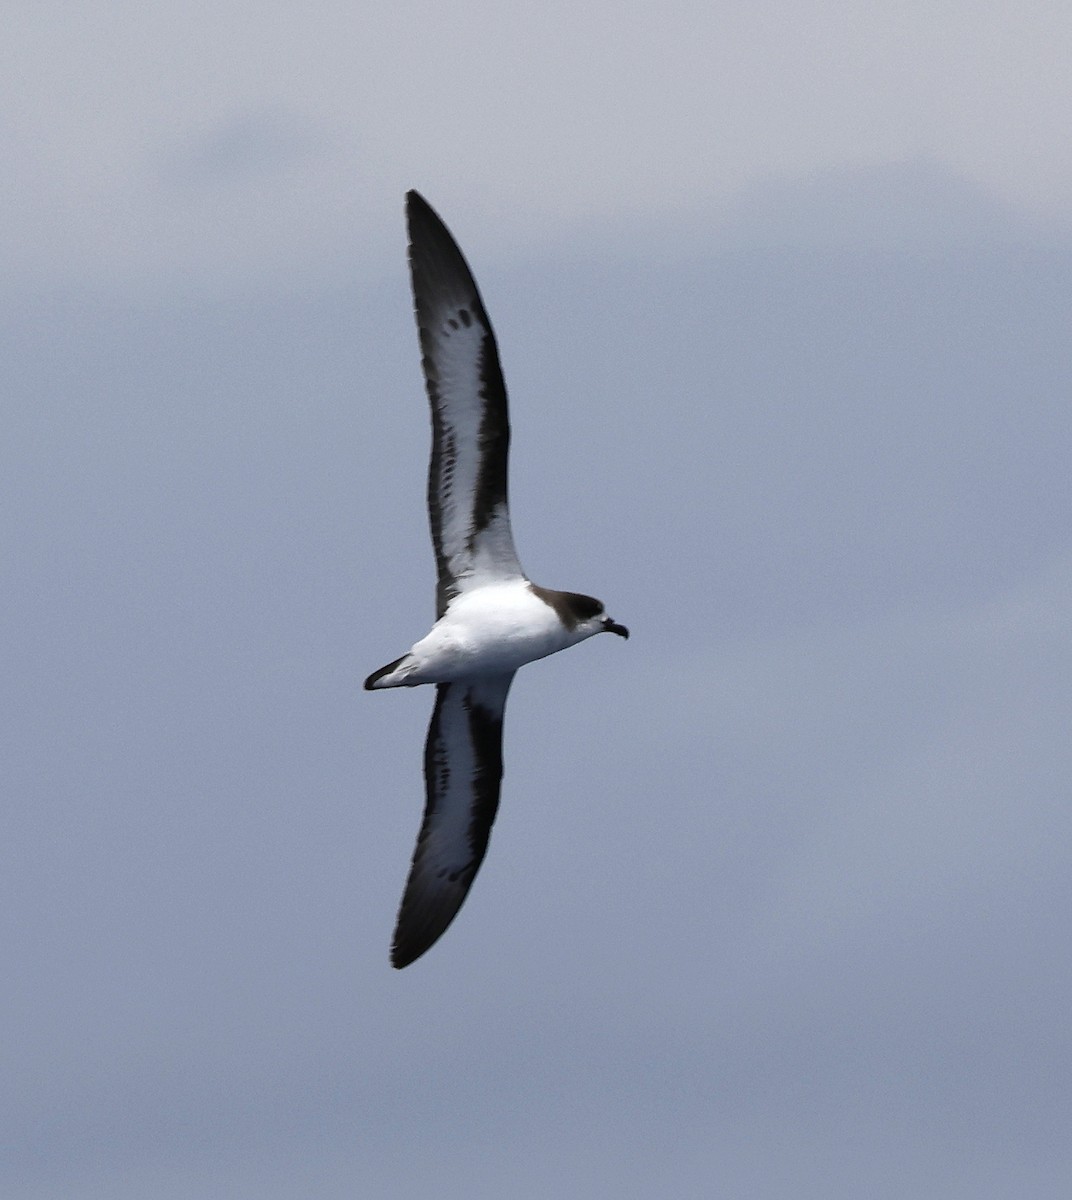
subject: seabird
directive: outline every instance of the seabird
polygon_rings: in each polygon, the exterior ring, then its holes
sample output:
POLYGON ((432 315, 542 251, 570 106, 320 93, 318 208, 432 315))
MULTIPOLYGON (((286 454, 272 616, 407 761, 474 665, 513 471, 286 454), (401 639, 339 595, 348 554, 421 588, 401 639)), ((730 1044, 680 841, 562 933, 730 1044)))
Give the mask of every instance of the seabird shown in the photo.
POLYGON ((364 683, 366 690, 436 684, 436 699, 424 750, 425 810, 395 928, 390 960, 397 969, 407 966, 433 945, 457 915, 483 859, 499 801, 502 772, 502 725, 507 694, 517 668, 605 632, 628 638, 628 630, 610 618, 599 600, 583 594, 545 589, 531 582, 522 570, 512 538, 507 497, 509 429, 506 391, 493 330, 471 271, 446 225, 415 190, 406 196, 410 271, 426 389, 431 408, 432 442, 427 498, 437 570, 436 621, 430 632, 401 657, 372 673, 364 683))

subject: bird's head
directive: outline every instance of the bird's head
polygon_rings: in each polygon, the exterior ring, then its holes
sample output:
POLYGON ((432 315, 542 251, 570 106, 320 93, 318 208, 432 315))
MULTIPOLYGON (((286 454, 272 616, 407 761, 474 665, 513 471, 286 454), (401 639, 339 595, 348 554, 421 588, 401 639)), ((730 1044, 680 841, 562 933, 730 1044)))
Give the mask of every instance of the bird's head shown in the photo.
POLYGON ((630 633, 626 627, 617 623, 606 614, 603 603, 596 598, 578 593, 560 593, 563 599, 561 615, 579 633, 589 636, 605 632, 628 638, 630 633))

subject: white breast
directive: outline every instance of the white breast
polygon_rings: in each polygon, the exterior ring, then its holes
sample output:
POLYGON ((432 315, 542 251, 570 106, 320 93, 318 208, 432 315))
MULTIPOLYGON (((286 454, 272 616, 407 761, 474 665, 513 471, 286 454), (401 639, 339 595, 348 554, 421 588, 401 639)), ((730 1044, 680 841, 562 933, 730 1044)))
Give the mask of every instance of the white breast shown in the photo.
POLYGON ((418 665, 410 678, 413 682, 444 682, 511 672, 525 664, 563 649, 589 635, 567 630, 551 607, 532 593, 526 580, 486 586, 459 594, 425 638, 414 645, 411 652, 418 665))

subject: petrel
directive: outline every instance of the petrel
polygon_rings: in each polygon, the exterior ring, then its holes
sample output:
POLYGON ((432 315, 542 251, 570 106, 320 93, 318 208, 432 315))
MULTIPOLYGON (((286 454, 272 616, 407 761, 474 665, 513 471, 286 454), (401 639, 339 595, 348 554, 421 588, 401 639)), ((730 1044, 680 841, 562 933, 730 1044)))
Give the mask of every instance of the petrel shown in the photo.
POLYGON ((446 225, 415 190, 406 196, 410 271, 426 389, 431 408, 432 440, 427 499, 437 570, 436 621, 430 632, 401 657, 372 673, 363 684, 366 690, 436 684, 436 699, 424 748, 425 810, 395 928, 390 960, 397 969, 407 966, 433 945, 457 915, 483 859, 499 803, 502 772, 502 725, 507 694, 517 668, 605 632, 628 638, 628 630, 606 615, 602 602, 586 595, 543 588, 531 582, 523 571, 514 546, 507 499, 509 429, 506 391, 493 330, 471 271, 446 225))

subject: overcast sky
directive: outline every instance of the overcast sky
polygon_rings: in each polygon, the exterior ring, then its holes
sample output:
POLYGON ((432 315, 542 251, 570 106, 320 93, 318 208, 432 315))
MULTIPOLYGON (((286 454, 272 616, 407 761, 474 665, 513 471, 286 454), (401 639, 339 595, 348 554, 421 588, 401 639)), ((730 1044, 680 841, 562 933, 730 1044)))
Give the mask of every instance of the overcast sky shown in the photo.
POLYGON ((1053 4, 540 6, 529 15, 498 5, 69 4, 8 4, 4 35, 0 319, 6 424, 0 451, 3 797, 0 831, 1 1196, 15 1200, 233 1200, 722 1196, 755 1200, 1048 1200, 1068 1190, 1072 1104, 1072 684, 1072 341, 1072 155, 1068 135, 1072 16, 1053 4), (455 925, 424 959, 400 974, 387 965, 389 937, 421 814, 421 751, 432 691, 365 695, 361 679, 425 632, 433 610, 433 566, 423 502, 429 432, 406 277, 402 193, 414 185, 441 211, 473 264, 499 336, 513 407, 512 504, 521 559, 537 582, 598 594, 632 640, 598 639, 519 674, 507 712, 503 803, 484 867, 455 925))

